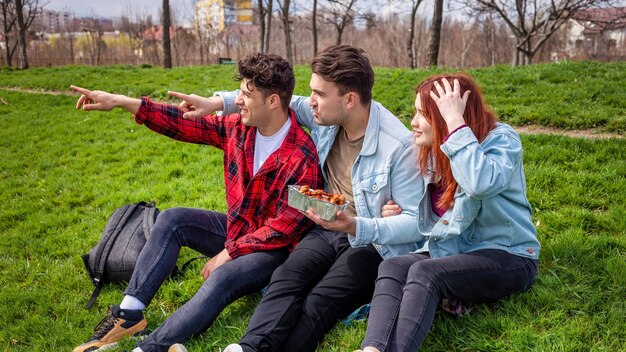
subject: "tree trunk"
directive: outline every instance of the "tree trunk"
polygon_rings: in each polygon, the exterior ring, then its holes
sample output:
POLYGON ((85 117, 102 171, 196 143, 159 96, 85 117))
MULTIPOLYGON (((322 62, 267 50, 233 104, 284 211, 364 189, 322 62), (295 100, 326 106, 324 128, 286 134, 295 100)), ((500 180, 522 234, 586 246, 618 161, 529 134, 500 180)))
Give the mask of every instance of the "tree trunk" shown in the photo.
POLYGON ((7 64, 10 68, 12 65, 12 61, 13 51, 10 44, 10 37, 9 35, 15 23, 15 19, 9 18, 10 12, 9 5, 10 7, 10 1, 1 1, 0 5, 2 9, 2 13, 3 35, 5 44, 7 64))
POLYGON ((265 46, 265 33, 266 29, 265 25, 266 21, 265 17, 266 13, 266 10, 263 5, 263 0, 258 0, 257 11, 258 11, 259 21, 260 40, 259 45, 259 50, 260 52, 264 52, 265 46))
POLYGON ((163 16, 162 20, 163 34, 163 64, 164 68, 168 69, 172 68, 171 44, 170 37, 170 13, 169 0, 163 0, 162 6, 163 16))
POLYGON ((313 46, 313 55, 316 56, 318 52, 318 45, 317 26, 317 21, 316 23, 317 17, 317 0, 313 0, 312 21, 313 46))
POLYGON ((492 12, 493 11, 489 11, 489 19, 491 27, 490 34, 491 45, 491 49, 490 58, 491 66, 494 66, 496 61, 496 42, 495 38, 496 30, 495 22, 493 21, 492 12))
POLYGON ((336 45, 341 45, 342 40, 342 36, 344 28, 344 26, 338 26, 337 28, 337 32, 336 45))
POLYGON ((19 48, 18 55, 20 63, 20 68, 25 69, 29 68, 27 53, 26 32, 26 25, 24 21, 23 14, 23 4, 22 0, 15 0, 15 7, 17 16, 18 32, 18 42, 19 48))
POLYGON ((271 29, 272 25, 273 11, 273 1, 268 1, 267 8, 267 19, 266 34, 264 44, 265 42, 264 52, 268 53, 270 49, 271 29))
POLYGON ((292 44, 291 41, 292 40, 291 35, 289 19, 289 14, 290 0, 284 0, 282 6, 282 20, 284 29, 286 52, 287 59, 290 64, 293 64, 292 44))
POLYGON ((435 4, 431 31, 431 35, 429 47, 429 66, 433 67, 437 67, 440 41, 442 22, 443 0, 435 0, 435 4))
POLYGON ((411 69, 415 69, 417 66, 416 53, 415 40, 414 42, 415 34, 415 27, 416 13, 419 6, 422 0, 413 0, 416 1, 413 5, 412 10, 410 21, 409 37, 407 41, 407 50, 409 58, 409 64, 411 69))

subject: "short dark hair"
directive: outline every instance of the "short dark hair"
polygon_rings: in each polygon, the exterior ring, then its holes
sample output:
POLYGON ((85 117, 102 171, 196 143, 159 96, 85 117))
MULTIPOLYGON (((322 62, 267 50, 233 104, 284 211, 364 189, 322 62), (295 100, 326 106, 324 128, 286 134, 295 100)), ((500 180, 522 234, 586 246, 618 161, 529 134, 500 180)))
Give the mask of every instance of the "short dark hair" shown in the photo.
POLYGON ((321 76, 324 80, 335 83, 339 88, 340 95, 343 95, 351 91, 357 92, 360 96, 363 105, 369 104, 372 99, 372 90, 374 83, 374 73, 369 60, 362 49, 347 45, 335 45, 329 47, 318 53, 311 64, 312 72, 321 76))
POLYGON ((289 105, 295 85, 295 77, 291 66, 288 61, 278 55, 261 53, 248 54, 243 60, 238 61, 238 69, 239 73, 235 76, 236 80, 243 81, 243 79, 248 79, 253 83, 255 88, 260 90, 264 97, 266 97, 272 94, 277 94, 281 100, 281 105, 284 111, 288 110, 289 105))

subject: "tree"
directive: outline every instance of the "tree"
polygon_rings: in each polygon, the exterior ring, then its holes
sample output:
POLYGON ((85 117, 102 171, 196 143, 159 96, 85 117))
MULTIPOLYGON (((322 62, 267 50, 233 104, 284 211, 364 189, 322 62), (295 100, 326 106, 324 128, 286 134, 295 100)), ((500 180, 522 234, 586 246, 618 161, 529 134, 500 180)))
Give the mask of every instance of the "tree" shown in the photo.
POLYGON ((291 35, 289 14, 290 0, 283 0, 283 3, 279 2, 279 5, 282 16, 281 15, 285 38, 286 52, 287 59, 290 64, 293 64, 293 59, 292 40, 291 35))
POLYGON ((422 0, 412 0, 412 8, 411 12, 410 21, 409 36, 407 40, 407 50, 411 69, 415 69, 417 66, 417 56, 415 44, 415 30, 416 14, 419 6, 422 2, 422 0))
POLYGON ((435 0, 435 2, 431 32, 429 47, 429 66, 433 67, 437 67, 438 60, 440 41, 443 15, 442 17, 443 9, 443 0, 435 0))
POLYGON ((514 35, 516 40, 515 53, 513 62, 514 66, 531 64, 536 53, 556 31, 579 11, 587 8, 613 5, 614 0, 553 0, 549 1, 531 0, 517 0, 513 1, 499 0, 474 0, 466 3, 474 12, 481 13, 492 11, 498 14, 514 35))
POLYGON ((340 45, 342 42, 342 37, 346 26, 354 20, 357 15, 356 11, 354 10, 354 6, 357 0, 328 0, 329 6, 325 10, 326 14, 325 21, 335 27, 337 35, 335 44, 340 45))
POLYGON ((318 52, 318 43, 317 22, 317 0, 313 0, 312 17, 312 24, 313 46, 313 55, 316 56, 318 52))
POLYGON ((14 31, 16 20, 15 4, 13 0, 0 1, 0 5, 2 13, 3 35, 5 41, 6 57, 8 67, 12 66, 12 61, 13 55, 17 47, 17 43, 16 39, 13 43, 11 43, 12 35, 14 31))
POLYGON ((170 14, 169 0, 163 0, 162 5, 163 9, 162 10, 163 13, 162 16, 163 50, 163 64, 164 68, 168 69, 172 68, 171 42, 170 37, 170 23, 171 19, 170 14))
POLYGON ((70 63, 74 65, 75 55, 75 45, 76 39, 75 34, 76 28, 73 21, 68 21, 70 22, 63 25, 62 30, 62 37, 67 40, 68 48, 69 49, 70 63))
POLYGON ((37 13, 40 9, 39 0, 5 0, 0 2, 0 9, 2 12, 2 27, 5 44, 7 63, 8 67, 12 65, 12 59, 16 49, 19 47, 18 55, 21 68, 28 68, 27 43, 26 44, 28 30, 32 25, 37 13))
POLYGON ((28 58, 27 54, 26 31, 26 22, 24 21, 23 10, 23 5, 22 0, 15 0, 15 8, 17 16, 18 34, 18 44, 19 48, 18 52, 18 56, 20 64, 20 68, 25 69, 29 68, 28 58))
POLYGON ((262 0, 258 0, 257 9, 259 20, 259 51, 268 53, 269 47, 271 28, 271 24, 273 9, 273 0, 269 0, 265 2, 262 0))

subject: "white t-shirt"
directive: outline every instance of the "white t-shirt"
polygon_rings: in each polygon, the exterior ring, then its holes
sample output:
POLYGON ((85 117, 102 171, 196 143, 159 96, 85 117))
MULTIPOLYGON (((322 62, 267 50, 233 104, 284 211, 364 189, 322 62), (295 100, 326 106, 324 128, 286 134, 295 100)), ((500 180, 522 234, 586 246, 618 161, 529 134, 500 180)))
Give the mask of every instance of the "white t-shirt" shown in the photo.
POLYGON ((270 155, 276 151, 281 145, 284 139, 288 133, 291 125, 291 120, 289 117, 285 124, 274 135, 268 136, 264 136, 257 130, 255 141, 254 162, 253 175, 255 175, 270 155))

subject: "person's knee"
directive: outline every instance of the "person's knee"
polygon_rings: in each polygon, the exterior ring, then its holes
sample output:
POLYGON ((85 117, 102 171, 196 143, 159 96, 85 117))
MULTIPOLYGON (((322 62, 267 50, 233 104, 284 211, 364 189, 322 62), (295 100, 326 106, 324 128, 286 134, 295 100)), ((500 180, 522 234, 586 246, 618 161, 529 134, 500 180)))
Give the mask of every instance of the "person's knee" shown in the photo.
POLYGON ((431 291, 437 289, 437 279, 440 273, 439 266, 431 260, 423 260, 413 264, 409 269, 407 277, 407 285, 413 284, 421 286, 431 291))
POLYGON ((155 237, 156 238, 169 237, 171 232, 176 230, 179 226, 179 225, 185 221, 185 213, 183 209, 179 208, 171 208, 163 211, 159 214, 152 229, 151 235, 148 239, 155 237))
POLYGON ((185 211, 180 208, 171 208, 163 211, 159 214, 155 222, 155 226, 159 225, 164 226, 162 225, 170 226, 171 224, 175 224, 180 223, 185 215, 185 211))
POLYGON ((395 277, 402 273, 406 272, 406 270, 402 264, 401 265, 401 261, 398 257, 394 257, 385 260, 380 263, 378 270, 378 277, 395 277))

